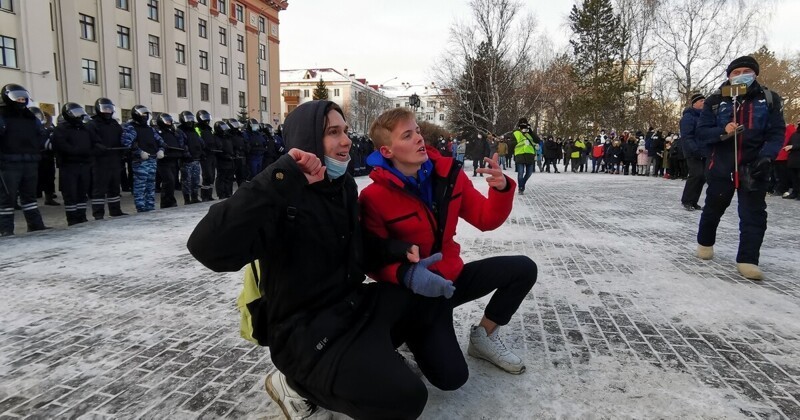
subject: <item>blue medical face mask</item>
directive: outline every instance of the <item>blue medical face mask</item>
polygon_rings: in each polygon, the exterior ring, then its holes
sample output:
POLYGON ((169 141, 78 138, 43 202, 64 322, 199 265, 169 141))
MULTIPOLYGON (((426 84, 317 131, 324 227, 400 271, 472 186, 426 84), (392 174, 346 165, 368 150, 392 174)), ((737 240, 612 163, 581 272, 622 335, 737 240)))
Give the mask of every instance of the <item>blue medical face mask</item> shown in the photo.
POLYGON ((756 79, 756 75, 753 73, 744 73, 737 76, 732 77, 730 80, 731 84, 745 84, 749 87, 756 79))
POLYGON ((326 171, 330 179, 336 179, 340 177, 346 173, 348 165, 350 161, 349 155, 347 161, 341 161, 325 156, 324 158, 326 167, 326 171))

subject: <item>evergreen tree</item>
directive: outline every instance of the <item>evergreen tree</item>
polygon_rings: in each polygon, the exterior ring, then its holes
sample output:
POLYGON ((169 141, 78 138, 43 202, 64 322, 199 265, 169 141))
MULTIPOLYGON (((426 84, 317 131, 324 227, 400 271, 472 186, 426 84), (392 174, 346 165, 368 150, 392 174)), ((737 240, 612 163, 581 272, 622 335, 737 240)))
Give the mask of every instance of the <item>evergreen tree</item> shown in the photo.
POLYGON ((314 100, 328 100, 328 90, 324 81, 321 77, 315 88, 313 92, 313 96, 312 96, 314 100))
POLYGON ((249 118, 249 115, 246 109, 247 108, 241 108, 237 116, 238 121, 242 122, 243 123, 247 122, 249 118))
POLYGON ((579 105, 597 129, 602 125, 611 125, 622 126, 625 122, 625 94, 634 90, 637 80, 626 80, 620 58, 628 38, 622 29, 619 16, 615 13, 610 0, 583 0, 580 8, 574 4, 569 17, 570 25, 574 37, 569 41, 573 48, 574 60, 574 76, 580 89, 580 98, 579 105))

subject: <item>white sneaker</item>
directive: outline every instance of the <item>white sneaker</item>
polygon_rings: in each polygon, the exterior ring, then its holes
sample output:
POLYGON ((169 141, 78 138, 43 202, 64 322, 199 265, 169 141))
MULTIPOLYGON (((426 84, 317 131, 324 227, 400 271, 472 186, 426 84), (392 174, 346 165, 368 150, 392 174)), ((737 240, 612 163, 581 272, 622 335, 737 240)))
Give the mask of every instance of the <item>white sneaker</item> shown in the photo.
POLYGON ((524 372, 526 368, 521 359, 507 348, 500 338, 498 334, 500 328, 499 325, 491 335, 487 335, 486 330, 480 326, 472 326, 470 336, 468 348, 468 354, 473 357, 483 359, 492 363, 508 373, 516 374, 520 374, 524 372))
POLYGON ((266 391, 270 396, 279 406, 286 416, 288 420, 301 419, 328 420, 333 418, 332 412, 317 406, 302 397, 288 385, 285 375, 278 370, 274 370, 267 375, 265 382, 266 391))

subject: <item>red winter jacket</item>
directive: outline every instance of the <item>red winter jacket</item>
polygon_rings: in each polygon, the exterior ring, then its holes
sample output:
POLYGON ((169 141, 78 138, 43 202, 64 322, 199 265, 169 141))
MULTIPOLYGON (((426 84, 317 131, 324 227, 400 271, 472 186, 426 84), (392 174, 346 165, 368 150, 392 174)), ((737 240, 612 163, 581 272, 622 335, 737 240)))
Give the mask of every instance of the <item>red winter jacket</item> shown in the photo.
MULTIPOLYGON (((379 167, 374 168, 370 175, 373 182, 362 191, 359 198, 362 222, 366 231, 382 238, 389 238, 419 245, 421 258, 425 258, 437 252, 442 252, 443 259, 429 268, 449 280, 456 281, 464 265, 460 255, 460 246, 454 239, 459 216, 482 231, 494 230, 506 220, 511 211, 516 183, 506 176, 508 186, 503 192, 490 187, 488 199, 477 190, 455 159, 442 157, 435 148, 427 146, 428 157, 434 164, 434 207, 440 211, 438 215, 431 211, 420 198, 405 189, 402 181, 389 171, 379 167)), ((407 262, 398 274, 401 263, 394 263, 368 274, 375 280, 397 283, 408 268, 407 262)))
POLYGON ((601 144, 597 145, 593 146, 592 154, 593 152, 593 157, 599 159, 599 158, 603 158, 605 151, 605 147, 601 144))
MULTIPOLYGON (((797 129, 795 125, 791 124, 786 126, 785 139, 783 146, 784 147, 790 144, 791 137, 795 133, 797 129)), ((788 159, 789 152, 782 148, 777 156, 776 161, 787 161, 788 159)))

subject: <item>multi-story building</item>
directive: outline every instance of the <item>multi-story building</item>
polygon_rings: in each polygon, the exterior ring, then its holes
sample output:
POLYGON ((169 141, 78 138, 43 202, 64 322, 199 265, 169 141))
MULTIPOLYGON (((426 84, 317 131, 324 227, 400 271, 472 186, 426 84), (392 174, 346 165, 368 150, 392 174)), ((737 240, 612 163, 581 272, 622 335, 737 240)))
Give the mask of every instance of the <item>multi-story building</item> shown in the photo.
POLYGON ((410 98, 415 94, 419 99, 419 106, 415 108, 418 121, 426 121, 442 127, 446 127, 449 110, 447 104, 451 95, 447 89, 439 88, 433 82, 427 85, 403 83, 399 86, 386 86, 382 87, 388 97, 392 100, 393 106, 398 107, 402 106, 412 108, 410 98))
POLYGON ((2 55, 0 79, 4 83, 15 82, 26 86, 42 108, 52 113, 57 112, 61 103, 74 102, 84 105, 91 114, 96 97, 108 97, 116 103, 122 120, 128 119, 130 108, 138 103, 147 106, 153 111, 176 114, 184 110, 206 109, 216 118, 237 117, 242 111, 265 122, 279 118, 279 12, 288 8, 288 1, 279 0, 0 0, 0 44, 2 55))
POLYGON ((371 122, 382 112, 391 107, 392 102, 379 85, 370 85, 364 78, 356 78, 355 74, 348 73, 346 68, 343 72, 330 68, 321 68, 317 69, 305 69, 281 70, 281 106, 283 119, 299 105, 305 102, 313 100, 314 92, 321 79, 324 83, 327 91, 328 100, 337 103, 343 110, 351 130, 360 133, 366 133, 371 122))

